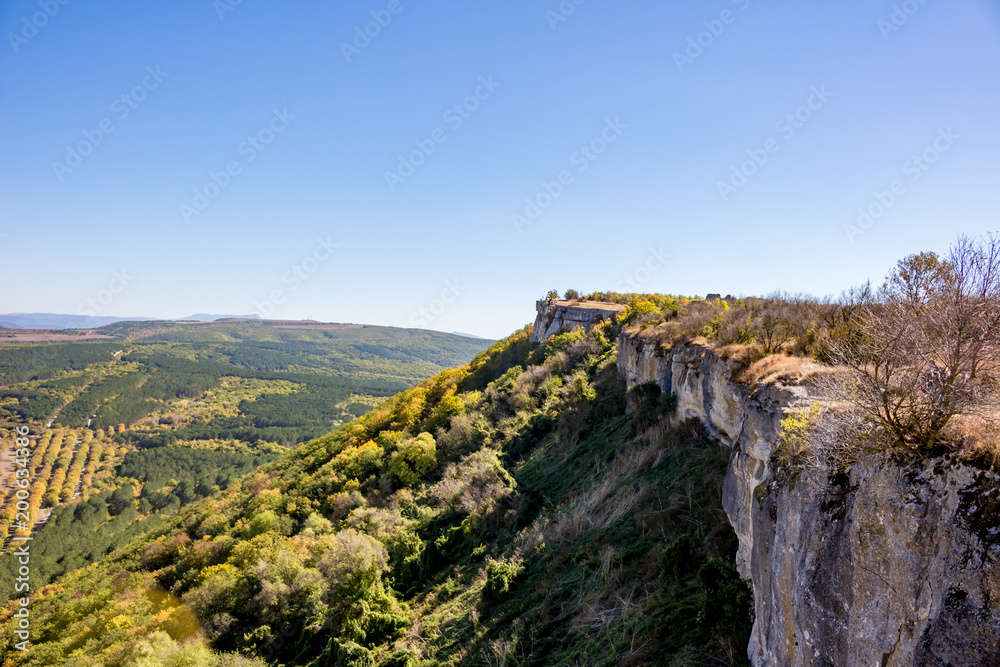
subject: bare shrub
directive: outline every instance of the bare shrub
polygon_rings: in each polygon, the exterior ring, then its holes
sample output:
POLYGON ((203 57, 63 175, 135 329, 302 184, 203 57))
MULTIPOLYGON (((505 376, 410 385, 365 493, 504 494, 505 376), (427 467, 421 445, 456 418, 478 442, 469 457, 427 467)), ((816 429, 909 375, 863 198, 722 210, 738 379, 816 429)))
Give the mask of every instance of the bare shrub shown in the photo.
POLYGON ((755 330, 764 354, 769 355, 779 351, 791 337, 790 327, 787 321, 775 312, 769 310, 763 313, 756 324, 755 330))
POLYGON ((837 397, 858 408, 864 431, 888 445, 912 449, 929 448, 941 443, 945 428, 956 415, 973 416, 994 410, 997 405, 997 375, 1000 365, 1000 238, 991 235, 988 239, 960 237, 944 260, 933 253, 914 254, 900 261, 879 290, 861 294, 862 299, 851 312, 854 334, 831 342, 831 360, 848 368, 846 380, 830 384, 837 397))
POLYGON ((516 483, 502 465, 496 452, 490 449, 482 449, 471 454, 457 464, 449 464, 445 470, 442 480, 432 487, 428 494, 435 504, 463 514, 473 514, 510 496, 516 483))
POLYGON ((566 351, 568 361, 571 366, 576 366, 586 358, 599 354, 601 350, 600 346, 590 337, 581 337, 570 344, 566 351))
POLYGON ((471 451, 487 445, 492 441, 492 429, 487 418, 479 410, 452 417, 449 430, 439 429, 436 438, 438 447, 444 456, 452 456, 471 451))

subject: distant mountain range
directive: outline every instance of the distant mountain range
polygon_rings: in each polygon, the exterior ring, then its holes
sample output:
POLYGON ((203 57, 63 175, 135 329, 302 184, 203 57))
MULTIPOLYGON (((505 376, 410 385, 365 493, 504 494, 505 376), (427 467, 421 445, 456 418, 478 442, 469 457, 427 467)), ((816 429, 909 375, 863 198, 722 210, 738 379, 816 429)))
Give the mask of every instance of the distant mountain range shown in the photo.
POLYGON ((468 338, 482 340, 494 340, 488 338, 466 333, 455 331, 449 333, 454 335, 462 336, 468 338))
MULTIPOLYGON (((0 315, 0 328, 13 329, 95 329, 106 325, 124 321, 140 322, 161 320, 162 318, 141 317, 91 316, 45 313, 9 313, 0 315)), ((238 315, 197 313, 186 317, 166 321, 188 321, 209 322, 221 319, 263 319, 257 314, 238 315)), ((455 331, 450 334, 478 340, 494 340, 472 334, 455 331)))
MULTIPOLYGON (((155 321, 163 318, 138 317, 92 316, 45 313, 10 313, 0 315, 0 327, 12 329, 24 328, 37 329, 91 329, 122 321, 155 321)), ((244 318, 261 319, 258 314, 244 315, 210 314, 200 313, 177 319, 193 321, 210 321, 226 318, 244 318)))
POLYGON ((243 319, 263 319, 257 314, 238 315, 226 314, 209 314, 199 313, 183 318, 178 318, 178 320, 191 321, 198 321, 207 322, 222 319, 230 319, 234 318, 243 319))

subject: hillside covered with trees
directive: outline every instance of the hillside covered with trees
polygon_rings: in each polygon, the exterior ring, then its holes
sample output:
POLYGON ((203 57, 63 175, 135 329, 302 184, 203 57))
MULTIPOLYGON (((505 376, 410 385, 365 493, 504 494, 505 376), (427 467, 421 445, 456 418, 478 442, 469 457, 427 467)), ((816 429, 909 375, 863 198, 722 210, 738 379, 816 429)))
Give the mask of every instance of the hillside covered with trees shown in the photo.
MULTIPOLYGON (((995 465, 996 350, 1000 335, 1000 242, 960 240, 949 256, 915 255, 901 261, 882 286, 851 291, 838 302, 783 298, 718 300, 632 295, 621 318, 532 343, 530 326, 491 346, 463 367, 445 370, 381 403, 360 417, 238 476, 255 463, 239 457, 162 458, 162 448, 127 454, 120 470, 139 482, 78 504, 52 516, 60 530, 85 532, 160 505, 171 509, 157 515, 80 569, 81 553, 52 581, 36 581, 31 653, 11 653, 14 602, 6 606, 5 665, 324 665, 379 666, 584 664, 589 665, 746 665, 754 606, 753 592, 733 563, 739 543, 721 502, 731 455, 697 418, 681 419, 675 394, 663 394, 655 381, 627 386, 616 363, 623 334, 666 346, 697 346, 728 362, 729 381, 759 389, 776 378, 813 376, 830 401, 787 414, 775 454, 776 478, 754 489, 752 501, 761 503, 814 468, 833 481, 865 456, 901 468, 947 452, 947 461, 990 475, 995 465)), ((993 519, 986 517, 974 525, 985 536, 993 519)))
MULTIPOLYGON (((627 393, 615 369, 615 330, 609 324, 589 334, 562 334, 541 347, 530 342, 530 328, 519 332, 477 357, 469 366, 444 372, 401 393, 352 423, 287 453, 206 500, 195 502, 95 564, 43 587, 36 606, 41 635, 25 664, 72 664, 97 659, 106 664, 135 664, 140 656, 166 656, 188 641, 207 641, 216 651, 245 653, 288 664, 406 664, 536 659, 614 663, 631 652, 637 664, 650 655, 739 655, 749 630, 749 592, 731 564, 736 541, 717 502, 727 458, 696 422, 666 428, 669 401, 648 389, 627 393), (633 415, 626 415, 626 401, 635 402, 633 415)), ((98 506, 90 522, 105 516, 98 506)))

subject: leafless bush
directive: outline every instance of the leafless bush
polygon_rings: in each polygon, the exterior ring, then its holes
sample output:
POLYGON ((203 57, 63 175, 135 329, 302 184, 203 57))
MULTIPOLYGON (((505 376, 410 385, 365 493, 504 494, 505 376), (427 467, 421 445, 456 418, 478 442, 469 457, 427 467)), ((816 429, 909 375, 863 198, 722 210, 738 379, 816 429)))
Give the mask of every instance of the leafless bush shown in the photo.
POLYGON ((1000 365, 1000 237, 991 236, 987 239, 960 237, 944 260, 933 253, 922 253, 902 259, 877 291, 860 290, 849 314, 854 334, 831 341, 831 360, 849 369, 845 380, 831 384, 836 396, 856 407, 866 433, 884 444, 916 449, 940 445, 945 427, 955 415, 975 415, 997 410, 997 375, 1000 365))
POLYGON ((482 449, 470 455, 457 464, 448 464, 442 480, 429 490, 429 495, 438 507, 445 507, 464 514, 472 514, 487 506, 497 503, 510 496, 514 484, 513 480, 503 467, 496 452, 490 449, 482 449))

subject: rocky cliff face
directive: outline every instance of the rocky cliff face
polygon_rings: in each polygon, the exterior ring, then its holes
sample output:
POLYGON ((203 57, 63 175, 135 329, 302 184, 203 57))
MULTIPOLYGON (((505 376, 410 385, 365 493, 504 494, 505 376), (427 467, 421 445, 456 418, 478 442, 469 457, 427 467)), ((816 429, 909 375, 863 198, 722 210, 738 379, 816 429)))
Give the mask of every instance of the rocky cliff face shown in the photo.
POLYGON ((588 301, 554 301, 538 300, 536 304, 537 314, 533 329, 532 340, 536 342, 543 342, 551 336, 564 331, 570 331, 581 326, 587 331, 597 324, 606 319, 614 319, 625 307, 617 304, 588 301))
POLYGON ((730 365, 703 346, 682 346, 660 351, 650 339, 623 333, 617 362, 629 386, 650 381, 677 395, 680 418, 698 417, 719 440, 733 449, 722 502, 739 539, 737 566, 753 585, 756 619, 748 652, 753 665, 814 665, 821 666, 1000 665, 1000 478, 944 457, 918 462, 861 461, 834 479, 813 470, 781 483, 775 481, 775 452, 784 411, 810 402, 803 387, 772 385, 749 388, 732 380, 730 365))

